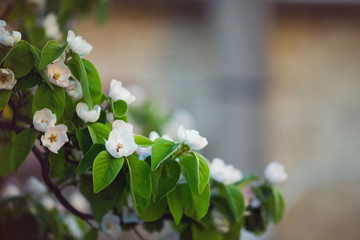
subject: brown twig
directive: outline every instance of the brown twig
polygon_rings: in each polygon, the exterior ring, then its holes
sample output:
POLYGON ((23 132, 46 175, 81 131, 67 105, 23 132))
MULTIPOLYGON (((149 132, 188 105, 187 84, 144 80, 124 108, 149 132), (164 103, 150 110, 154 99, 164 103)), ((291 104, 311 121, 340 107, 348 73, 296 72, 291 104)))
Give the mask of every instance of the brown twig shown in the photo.
POLYGON ((44 157, 40 150, 35 146, 34 146, 32 150, 39 162, 41 167, 41 172, 44 182, 52 193, 53 193, 62 205, 69 211, 73 214, 86 221, 88 220, 92 220, 93 216, 90 214, 88 214, 80 212, 73 207, 65 198, 62 194, 60 190, 51 180, 48 174, 49 174, 50 166, 48 161, 44 157))

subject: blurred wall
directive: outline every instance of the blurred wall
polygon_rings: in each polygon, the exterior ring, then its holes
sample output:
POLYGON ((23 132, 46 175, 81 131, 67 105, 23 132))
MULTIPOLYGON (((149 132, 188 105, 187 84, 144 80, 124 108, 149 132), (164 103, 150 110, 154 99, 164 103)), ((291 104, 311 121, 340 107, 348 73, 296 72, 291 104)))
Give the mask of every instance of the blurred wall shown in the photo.
POLYGON ((360 214, 358 205, 360 196, 358 189, 360 164, 359 160, 360 150, 360 97, 359 93, 360 59, 360 6, 318 5, 279 5, 276 9, 269 37, 268 48, 268 62, 270 77, 267 87, 266 113, 267 131, 267 159, 283 162, 289 171, 289 181, 283 184, 288 205, 288 214, 278 227, 273 229, 276 235, 271 239, 283 240, 292 239, 334 239, 351 240, 360 239, 360 232, 357 221, 360 214))

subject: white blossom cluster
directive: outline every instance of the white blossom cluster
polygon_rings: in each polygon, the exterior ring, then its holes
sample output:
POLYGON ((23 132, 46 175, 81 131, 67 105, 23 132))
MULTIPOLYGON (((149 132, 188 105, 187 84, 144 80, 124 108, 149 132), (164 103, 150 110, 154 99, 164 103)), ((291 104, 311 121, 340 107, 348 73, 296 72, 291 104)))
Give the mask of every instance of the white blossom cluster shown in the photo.
POLYGON ((20 32, 18 31, 12 31, 11 35, 5 28, 7 24, 6 23, 4 20, 0 20, 0 44, 7 47, 12 47, 16 45, 17 43, 21 41, 22 36, 20 32))

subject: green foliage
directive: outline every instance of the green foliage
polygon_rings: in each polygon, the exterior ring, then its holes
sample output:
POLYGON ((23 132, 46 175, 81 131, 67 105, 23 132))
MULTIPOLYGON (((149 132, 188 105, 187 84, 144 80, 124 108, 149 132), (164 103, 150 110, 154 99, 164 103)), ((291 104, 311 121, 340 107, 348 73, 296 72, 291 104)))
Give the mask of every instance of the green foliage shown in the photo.
POLYGON ((17 171, 18 169, 26 159, 30 152, 34 144, 37 137, 38 137, 39 133, 38 131, 32 128, 31 128, 23 130, 20 134, 19 133, 16 137, 12 146, 10 154, 10 163, 13 170, 17 171))
POLYGON ((149 139, 143 136, 139 135, 134 135, 134 139, 136 144, 141 147, 151 147, 154 143, 149 139))
POLYGON ((120 158, 118 159, 114 158, 106 151, 101 151, 96 157, 93 164, 93 174, 94 192, 97 193, 99 192, 108 186, 115 178, 121 169, 123 165, 124 161, 124 158, 120 158))
POLYGON ((65 158, 64 153, 65 155, 65 149, 63 148, 58 151, 58 154, 57 154, 50 152, 48 157, 50 164, 50 171, 49 173, 50 177, 55 178, 60 178, 64 176, 65 166, 65 158))
POLYGON ((85 59, 81 59, 85 68, 89 85, 89 90, 92 100, 93 105, 97 105, 101 103, 102 93, 102 87, 100 77, 94 65, 89 61, 85 59))
POLYGON ((152 146, 151 153, 151 169, 152 171, 156 170, 160 163, 164 161, 177 151, 178 144, 176 144, 170 141, 166 140, 162 138, 158 138, 154 141, 154 145, 152 146))
POLYGON ((136 211, 141 215, 145 211, 149 204, 151 197, 151 191, 152 193, 151 184, 151 172, 149 167, 145 161, 142 161, 137 158, 138 157, 130 156, 126 158, 129 169, 130 177, 130 188, 133 201, 135 205, 136 211))
POLYGON ((146 210, 142 213, 141 213, 139 217, 143 220, 149 222, 154 221, 160 219, 165 212, 167 207, 166 200, 167 199, 163 199, 157 202, 150 201, 148 206, 146 210))
POLYGON ((199 193, 202 193, 205 187, 208 183, 210 179, 210 171, 206 160, 205 157, 198 153, 194 152, 193 153, 193 154, 196 160, 198 167, 198 187, 199 193))
POLYGON ((83 174, 89 169, 93 166, 93 163, 95 159, 99 153, 105 150, 105 146, 102 144, 93 144, 87 153, 83 157, 78 165, 77 170, 79 175, 81 175, 83 174))
POLYGON ((128 106, 126 102, 122 100, 113 101, 111 98, 111 108, 115 118, 121 118, 125 116, 127 112, 128 108, 128 106))
POLYGON ((83 239, 84 240, 97 240, 98 238, 98 230, 95 228, 91 228, 85 235, 83 239))
POLYGON ((265 201, 264 206, 271 216, 273 220, 276 224, 280 222, 280 221, 284 215, 285 211, 285 204, 284 199, 281 193, 276 186, 265 186, 261 188, 262 193, 262 197, 265 201))
POLYGON ((182 194, 181 193, 180 188, 178 185, 174 190, 167 195, 167 199, 170 211, 174 219, 175 224, 177 225, 179 224, 183 214, 183 207, 184 207, 182 198, 183 198, 182 194))
POLYGON ((91 136, 87 128, 86 128, 82 130, 78 129, 76 129, 76 135, 81 151, 85 154, 89 151, 93 143, 91 137, 91 136))
POLYGON ((74 52, 72 52, 71 57, 72 55, 72 59, 67 64, 71 71, 74 76, 80 81, 82 89, 84 101, 88 106, 91 111, 93 107, 93 103, 89 88, 89 84, 87 75, 86 70, 84 64, 82 60, 78 54, 74 52))
POLYGON ((24 76, 29 73, 30 70, 32 69, 34 60, 33 56, 30 52, 28 45, 25 41, 20 41, 8 54, 5 59, 3 64, 4 68, 8 68, 14 72, 15 78, 19 78, 24 76))
POLYGON ((17 79, 17 84, 16 82, 15 89, 18 90, 23 90, 31 88, 41 83, 42 79, 40 75, 36 74, 29 74, 25 76, 17 79))
POLYGON ((109 134, 111 130, 110 129, 109 127, 101 123, 94 123, 89 126, 88 127, 89 132, 93 143, 95 144, 97 143, 101 144, 105 144, 105 139, 108 139, 109 134))
POLYGON ((1 147, 0 150, 0 157, 1 155, 0 164, 0 177, 4 177, 9 175, 14 172, 13 168, 11 167, 10 160, 10 153, 9 149, 11 149, 13 143, 9 141, 5 142, 3 142, 1 147))
POLYGON ((241 191, 239 189, 232 185, 225 185, 221 183, 220 183, 218 188, 223 198, 225 199, 230 210, 232 215, 232 221, 234 222, 238 222, 241 220, 245 207, 244 198, 241 191))
POLYGON ((37 111, 47 108, 49 109, 56 115, 57 119, 60 119, 64 111, 65 105, 65 89, 57 86, 53 86, 53 91, 48 85, 44 84, 41 84, 37 89, 34 96, 33 100, 32 105, 33 114, 37 111))
POLYGON ((0 90, 0 111, 2 111, 4 109, 8 102, 11 96, 11 91, 7 90, 0 90))
POLYGON ((41 58, 39 66, 39 69, 42 69, 56 60, 61 56, 67 47, 68 44, 67 43, 64 45, 63 46, 58 43, 57 41, 51 40, 47 42, 44 47, 41 54, 41 58))
POLYGON ((171 161, 166 161, 162 164, 151 174, 152 178, 152 188, 154 195, 154 201, 158 201, 164 197, 170 192, 174 190, 178 181, 180 177, 181 171, 180 165, 175 161, 173 160, 169 160, 171 161))

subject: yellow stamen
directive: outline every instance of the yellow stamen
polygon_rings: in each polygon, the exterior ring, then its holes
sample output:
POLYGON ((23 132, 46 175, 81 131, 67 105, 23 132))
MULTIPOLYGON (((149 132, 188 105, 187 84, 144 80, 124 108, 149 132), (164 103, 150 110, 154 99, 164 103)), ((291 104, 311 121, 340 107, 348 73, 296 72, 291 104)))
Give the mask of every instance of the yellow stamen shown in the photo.
POLYGON ((2 75, 4 76, 0 76, 0 81, 4 84, 7 80, 6 76, 2 75))
POLYGON ((118 153, 120 149, 124 147, 123 146, 122 144, 118 144, 116 150, 118 153))
POLYGON ((57 80, 60 78, 60 75, 57 71, 53 76, 54 79, 57 80))
POLYGON ((49 139, 51 143, 53 142, 56 142, 57 140, 57 135, 51 134, 51 137, 50 135, 49 139))
POLYGON ((42 123, 48 123, 48 120, 46 120, 42 119, 41 122, 42 123))

